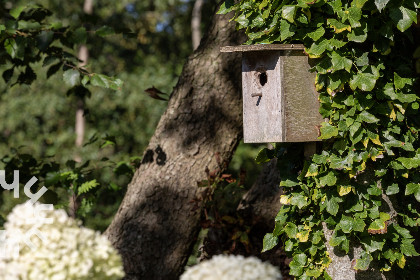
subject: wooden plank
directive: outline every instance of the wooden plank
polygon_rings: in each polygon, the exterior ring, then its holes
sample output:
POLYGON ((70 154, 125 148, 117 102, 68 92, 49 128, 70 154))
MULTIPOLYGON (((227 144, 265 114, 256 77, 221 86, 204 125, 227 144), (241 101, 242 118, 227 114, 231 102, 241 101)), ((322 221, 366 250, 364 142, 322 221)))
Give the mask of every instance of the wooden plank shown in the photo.
POLYGON ((250 45, 230 46, 221 47, 219 52, 239 52, 260 51, 268 51, 289 50, 304 50, 304 46, 301 44, 260 44, 256 45, 250 45))
POLYGON ((283 67, 282 88, 284 92, 284 111, 285 129, 284 142, 299 142, 322 141, 318 139, 318 128, 324 120, 319 112, 320 105, 318 98, 319 94, 315 89, 315 73, 309 72, 310 67, 307 56, 297 51, 287 51, 281 58, 281 62, 283 67))
POLYGON ((243 54, 242 69, 243 93, 243 111, 244 133, 244 143, 251 143, 282 142, 283 138, 283 127, 282 123, 283 119, 282 100, 280 73, 281 72, 279 60, 282 51, 269 51, 267 52, 247 52, 243 54))

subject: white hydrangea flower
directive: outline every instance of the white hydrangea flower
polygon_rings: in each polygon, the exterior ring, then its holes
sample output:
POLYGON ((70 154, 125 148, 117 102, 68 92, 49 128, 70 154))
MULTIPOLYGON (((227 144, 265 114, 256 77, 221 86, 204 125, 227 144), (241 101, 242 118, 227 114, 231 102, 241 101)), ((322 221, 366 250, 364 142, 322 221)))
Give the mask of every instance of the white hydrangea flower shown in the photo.
POLYGON ((271 264, 264 262, 255 257, 251 257, 235 256, 231 255, 227 256, 219 255, 214 257, 210 260, 204 261, 194 266, 187 269, 181 277, 180 280, 282 280, 282 276, 279 270, 271 264))
POLYGON ((6 242, 0 247, 10 247, 14 244, 16 250, 15 254, 0 255, 0 280, 36 280, 43 279, 47 280, 98 279, 112 280, 121 279, 124 275, 121 258, 106 237, 90 229, 81 227, 80 222, 70 218, 64 210, 54 210, 46 211, 45 205, 27 203, 16 206, 8 216, 5 225, 6 242))

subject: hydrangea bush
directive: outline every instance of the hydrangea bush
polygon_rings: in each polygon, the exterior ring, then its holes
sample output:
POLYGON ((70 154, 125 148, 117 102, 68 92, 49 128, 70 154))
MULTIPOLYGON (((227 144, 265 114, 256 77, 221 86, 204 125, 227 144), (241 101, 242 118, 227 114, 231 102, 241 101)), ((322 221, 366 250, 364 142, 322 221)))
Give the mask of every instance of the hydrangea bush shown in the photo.
POLYGON ((80 279, 121 279, 124 275, 121 258, 106 237, 90 229, 81 227, 80 222, 70 218, 64 210, 53 210, 45 211, 41 204, 34 204, 27 203, 16 206, 8 216, 5 228, 6 245, 14 242, 19 244, 18 250, 19 254, 8 254, 0 258, 0 280, 12 280, 17 279, 21 280, 44 279, 59 280, 80 279), (38 236, 30 233, 30 242, 24 239, 28 232, 39 233, 38 236), (52 223, 47 223, 49 218, 52 223))
POLYGON ((210 260, 204 261, 195 266, 188 268, 180 279, 183 280, 281 280, 282 276, 279 270, 271 264, 264 262, 255 257, 250 257, 246 258, 242 256, 228 256, 220 255, 214 257, 210 260))

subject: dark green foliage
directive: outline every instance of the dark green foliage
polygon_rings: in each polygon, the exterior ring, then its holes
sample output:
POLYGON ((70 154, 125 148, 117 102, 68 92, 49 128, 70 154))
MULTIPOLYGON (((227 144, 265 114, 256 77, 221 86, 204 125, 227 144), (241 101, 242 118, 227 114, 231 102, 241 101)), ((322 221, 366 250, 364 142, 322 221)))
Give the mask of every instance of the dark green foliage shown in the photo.
MULTIPOLYGON (((335 231, 330 244, 345 252, 349 251, 350 241, 358 241, 364 250, 362 257, 354 261, 354 270, 366 270, 374 261, 384 270, 403 268, 411 262, 411 256, 417 256, 413 243, 420 220, 420 215, 417 211, 420 199, 420 179, 418 175, 420 163, 419 122, 419 96, 416 90, 416 74, 413 66, 413 55, 416 45, 413 24, 417 22, 417 11, 420 1, 368 0, 289 0, 259 1, 243 0, 238 2, 228 1, 221 8, 220 13, 234 11, 238 28, 245 29, 249 39, 247 43, 304 43, 305 52, 314 62, 313 70, 317 72, 315 85, 320 94, 321 114, 330 120, 320 127, 323 151, 304 164, 298 177, 285 179, 281 184, 285 193, 281 199, 283 205, 277 218, 275 231, 267 235, 264 249, 270 249, 282 238, 293 257, 290 274, 300 279, 310 279, 325 276, 325 269, 330 261, 323 240, 322 221, 335 231), (385 195, 398 202, 397 209, 398 215, 385 213, 386 206, 385 195)), ((275 151, 263 151, 257 161, 262 162, 278 155, 275 151)))

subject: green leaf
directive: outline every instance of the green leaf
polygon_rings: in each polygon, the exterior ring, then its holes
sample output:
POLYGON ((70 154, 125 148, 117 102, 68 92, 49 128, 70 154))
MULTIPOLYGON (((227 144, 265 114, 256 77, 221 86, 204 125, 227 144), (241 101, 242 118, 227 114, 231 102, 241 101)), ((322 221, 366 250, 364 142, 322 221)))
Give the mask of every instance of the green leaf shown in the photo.
POLYGON ((286 252, 291 252, 293 249, 293 244, 294 244, 290 239, 286 241, 285 244, 284 248, 286 252))
POLYGON ((412 79, 408 78, 403 78, 399 76, 395 71, 394 74, 394 84, 396 89, 400 89, 404 88, 405 85, 411 85, 413 84, 412 79))
POLYGON ((99 74, 93 74, 90 78, 90 82, 93 86, 97 86, 105 88, 109 88, 110 84, 109 83, 109 77, 105 76, 107 75, 99 74))
POLYGON ((72 87, 78 84, 80 79, 80 73, 78 70, 74 69, 69 69, 71 70, 64 71, 63 76, 64 82, 70 86, 72 86, 72 87))
POLYGON ((397 26, 398 29, 402 32, 406 31, 413 23, 417 23, 417 13, 415 9, 414 8, 412 9, 407 7, 401 6, 402 2, 398 8, 393 8, 389 10, 389 14, 391 18, 397 26))
POLYGON ((348 72, 350 72, 352 65, 352 60, 345 58, 347 57, 342 56, 336 52, 333 52, 331 57, 333 68, 333 72, 344 69, 348 72))
POLYGON ((351 30, 351 26, 349 25, 344 24, 335 19, 327 19, 327 24, 331 27, 333 28, 335 33, 340 33, 347 30, 348 31, 350 32, 351 30))
POLYGON ((292 5, 286 5, 284 6, 283 6, 281 15, 283 16, 281 17, 293 24, 296 13, 296 6, 292 5))
POLYGON ((375 4, 379 11, 380 11, 381 13, 382 9, 384 9, 390 0, 375 0, 375 4))
POLYGON ((352 90, 356 90, 358 88, 362 90, 363 91, 372 91, 376 84, 376 80, 379 78, 375 75, 370 73, 360 72, 359 72, 355 75, 353 75, 353 77, 350 81, 350 86, 352 90))
POLYGON ((418 202, 420 202, 420 184, 416 183, 409 183, 408 185, 407 183, 405 194, 406 195, 414 194, 415 197, 418 202))
POLYGON ((291 261, 289 265, 290 267, 290 275, 297 276, 298 276, 302 275, 304 266, 305 266, 307 261, 307 257, 306 254, 302 253, 300 254, 294 255, 293 258, 292 263, 291 261))
POLYGON ((362 43, 366 41, 368 34, 367 24, 364 22, 363 22, 360 27, 352 29, 352 31, 351 32, 347 34, 347 38, 351 41, 358 43, 362 43))
POLYGON ((401 253, 402 253, 407 256, 419 256, 419 255, 416 250, 413 243, 414 239, 403 239, 402 242, 401 247, 400 245, 401 253))
POLYGON ((270 149, 266 148, 264 148, 260 150, 255 160, 257 164, 261 164, 269 161, 274 158, 274 151, 270 149))
POLYGON ((380 120, 372 114, 366 111, 363 111, 359 114, 358 119, 360 121, 362 121, 368 123, 376 123, 380 120))
POLYGON ((356 260, 355 266, 352 268, 355 270, 361 270, 363 271, 368 269, 370 264, 373 259, 371 255, 365 252, 362 252, 361 257, 361 258, 356 260))
POLYGON ((284 230, 285 232, 289 238, 296 238, 296 234, 298 233, 298 229, 296 225, 290 222, 289 222, 285 225, 284 230))
POLYGON ((263 243, 263 247, 262 252, 265 252, 272 249, 273 248, 278 244, 278 237, 273 235, 272 233, 268 233, 264 236, 263 243))
POLYGON ((329 124, 330 123, 323 122, 320 129, 321 135, 319 138, 320 139, 329 139, 338 135, 338 128, 329 124))
POLYGON ((99 184, 96 180, 89 181, 82 184, 78 189, 78 195, 80 195, 86 193, 95 188, 100 185, 99 184))
POLYGON ((280 25, 280 40, 283 41, 291 37, 295 34, 296 27, 295 26, 290 24, 289 22, 285 20, 281 20, 280 25))
POLYGON ((25 8, 25 6, 18 6, 18 7, 11 9, 9 13, 10 13, 10 14, 13 18, 18 19, 20 15, 25 8))
POLYGON ((113 28, 108 26, 103 26, 97 30, 96 31, 95 33, 97 36, 104 37, 106 36, 115 34, 115 32, 113 28))
POLYGON ((301 194, 297 194, 299 195, 293 195, 290 201, 290 204, 298 206, 299 210, 300 209, 307 205, 307 197, 301 194))
POLYGON ((234 11, 233 10, 235 6, 234 0, 225 0, 220 7, 219 12, 218 10, 217 14, 226 14, 232 11, 234 11))
POLYGON ((293 187, 299 185, 299 182, 294 181, 287 179, 288 180, 283 180, 280 182, 280 186, 283 187, 293 187))
POLYGON ((381 230, 385 229, 386 225, 385 222, 380 219, 377 219, 373 221, 370 225, 368 229, 369 230, 373 230, 378 231, 376 230, 381 230))
POLYGON ((79 45, 79 44, 83 44, 86 42, 87 38, 87 33, 85 28, 83 27, 79 27, 73 32, 72 36, 71 40, 72 38, 73 43, 79 45))
POLYGON ((354 219, 351 217, 343 215, 338 225, 344 233, 350 233, 353 229, 353 225, 354 219))
POLYGON ((330 214, 334 216, 337 214, 339 208, 339 204, 338 203, 342 201, 340 198, 336 197, 331 197, 331 199, 327 200, 326 201, 326 211, 330 214))
POLYGON ((322 26, 320 27, 314 31, 306 34, 309 37, 313 40, 316 41, 320 39, 325 34, 325 30, 322 26))
POLYGON ((337 181, 337 177, 335 176, 334 172, 330 171, 328 174, 320 178, 320 185, 323 186, 333 186, 335 185, 337 181))
POLYGON ((353 230, 359 232, 363 232, 366 225, 364 221, 362 219, 358 218, 353 221, 353 230))
POLYGON ((399 188, 398 184, 395 183, 389 186, 388 187, 386 190, 386 194, 389 195, 397 194, 399 192, 399 188))

